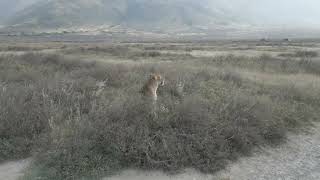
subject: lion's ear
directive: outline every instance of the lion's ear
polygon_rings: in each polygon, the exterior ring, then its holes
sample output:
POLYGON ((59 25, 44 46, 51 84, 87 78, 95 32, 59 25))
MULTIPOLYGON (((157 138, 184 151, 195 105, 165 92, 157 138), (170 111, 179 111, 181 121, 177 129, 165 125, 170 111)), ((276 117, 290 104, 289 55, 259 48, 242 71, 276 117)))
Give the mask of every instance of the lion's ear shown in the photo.
POLYGON ((151 74, 150 77, 150 79, 156 80, 156 78, 157 78, 155 74, 151 74))

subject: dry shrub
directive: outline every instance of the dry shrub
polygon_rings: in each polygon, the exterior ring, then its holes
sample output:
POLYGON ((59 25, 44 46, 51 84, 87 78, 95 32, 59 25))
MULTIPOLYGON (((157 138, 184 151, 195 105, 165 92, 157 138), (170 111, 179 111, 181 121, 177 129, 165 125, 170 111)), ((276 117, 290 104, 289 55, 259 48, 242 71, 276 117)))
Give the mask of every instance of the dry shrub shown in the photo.
MULTIPOLYGON (((191 62, 161 64, 153 63, 134 65, 100 64, 77 61, 60 55, 51 55, 32 53, 19 56, 4 56, 0 58, 1 79, 0 110, 0 144, 0 160, 23 157, 34 154, 35 158, 35 167, 40 167, 41 172, 35 173, 35 177, 45 174, 45 179, 76 179, 82 176, 101 176, 127 168, 158 169, 170 172, 177 172, 185 168, 192 168, 211 173, 223 168, 229 160, 233 160, 241 155, 248 154, 253 147, 258 145, 279 143, 284 137, 287 131, 312 122, 319 113, 318 93, 306 94, 303 90, 282 85, 273 86, 263 85, 243 79, 231 69, 249 65, 261 70, 261 61, 232 56, 222 57, 195 65, 191 62), (139 95, 140 88, 150 73, 159 71, 166 75, 167 85, 159 90, 159 101, 155 107, 139 95), (102 81, 107 84, 97 96, 97 84, 102 81), (177 85, 183 81, 183 90, 176 91, 177 85), (213 70, 217 63, 222 70, 213 70)), ((266 71, 280 61, 267 58, 266 71)))
POLYGON ((297 57, 301 57, 310 58, 318 57, 318 52, 314 51, 301 51, 303 50, 295 52, 295 56, 297 57))

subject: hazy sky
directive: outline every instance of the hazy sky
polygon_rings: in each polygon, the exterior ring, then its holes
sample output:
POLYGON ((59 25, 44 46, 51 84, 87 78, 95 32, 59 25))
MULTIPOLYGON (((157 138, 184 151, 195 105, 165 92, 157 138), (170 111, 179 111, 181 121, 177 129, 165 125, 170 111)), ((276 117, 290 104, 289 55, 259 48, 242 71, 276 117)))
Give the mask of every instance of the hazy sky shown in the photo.
POLYGON ((211 4, 212 7, 215 7, 218 3, 238 16, 248 18, 262 24, 290 25, 294 26, 315 25, 320 26, 320 0, 208 0, 211 4))

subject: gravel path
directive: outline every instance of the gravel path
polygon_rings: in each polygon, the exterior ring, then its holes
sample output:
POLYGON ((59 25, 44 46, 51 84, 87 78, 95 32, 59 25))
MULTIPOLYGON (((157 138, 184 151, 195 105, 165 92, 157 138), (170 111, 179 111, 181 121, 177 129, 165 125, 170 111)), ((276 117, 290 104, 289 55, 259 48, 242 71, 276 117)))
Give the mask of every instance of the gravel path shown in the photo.
MULTIPOLYGON (((258 150, 250 157, 243 157, 236 162, 230 165, 227 169, 217 173, 216 175, 205 175, 191 170, 187 170, 182 174, 174 176, 168 176, 161 172, 147 172, 130 170, 122 172, 121 174, 112 177, 104 178, 104 180, 320 180, 320 125, 313 129, 311 134, 298 134, 300 135, 293 134, 289 135, 288 142, 276 148, 267 148, 258 150)), ((30 160, 20 160, 22 161, 11 162, 0 165, 0 180, 17 180, 21 176, 23 171, 29 164, 30 160)))

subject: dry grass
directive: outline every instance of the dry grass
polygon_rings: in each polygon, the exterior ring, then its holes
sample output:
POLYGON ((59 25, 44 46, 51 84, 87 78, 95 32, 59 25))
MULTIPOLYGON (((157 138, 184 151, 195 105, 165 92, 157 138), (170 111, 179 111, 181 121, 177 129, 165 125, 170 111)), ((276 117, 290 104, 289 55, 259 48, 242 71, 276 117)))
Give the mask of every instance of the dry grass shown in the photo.
POLYGON ((25 157, 35 155, 34 169, 24 178, 29 179, 41 176, 45 179, 74 179, 85 176, 98 177, 128 168, 157 169, 174 172, 191 167, 201 171, 211 173, 224 168, 228 160, 233 160, 242 155, 247 155, 254 146, 268 144, 275 144, 282 141, 287 131, 296 130, 310 124, 319 116, 319 73, 293 60, 288 60, 283 66, 283 60, 266 55, 256 57, 236 56, 223 56, 212 58, 195 58, 191 56, 182 56, 154 53, 156 48, 146 47, 148 53, 143 53, 144 46, 128 46, 123 48, 111 47, 104 49, 84 49, 83 53, 67 47, 62 52, 75 57, 79 54, 86 54, 94 52, 101 53, 114 57, 129 59, 135 57, 134 63, 113 63, 74 59, 58 54, 29 53, 21 56, 9 55, 0 57, 0 148, 0 160, 25 157), (156 115, 151 111, 150 106, 138 93, 145 80, 151 72, 161 72, 166 78, 167 85, 159 90, 159 101, 157 105, 156 115), (146 59, 150 59, 150 63, 141 63, 138 59, 146 59))

